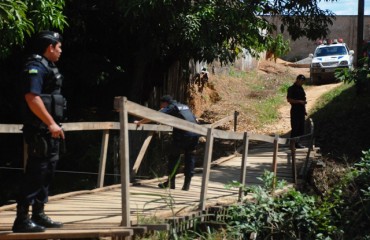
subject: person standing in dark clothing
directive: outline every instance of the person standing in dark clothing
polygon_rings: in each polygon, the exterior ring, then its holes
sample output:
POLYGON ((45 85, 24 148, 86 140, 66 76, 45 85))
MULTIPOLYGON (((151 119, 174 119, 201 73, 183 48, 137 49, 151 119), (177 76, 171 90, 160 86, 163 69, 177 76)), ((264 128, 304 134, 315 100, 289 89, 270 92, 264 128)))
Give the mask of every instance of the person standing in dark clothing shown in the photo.
POLYGON ((61 87, 63 78, 55 64, 59 59, 62 51, 61 46, 62 38, 59 33, 50 31, 42 31, 35 36, 32 46, 32 54, 27 60, 25 64, 21 75, 22 99, 23 133, 25 140, 28 145, 28 157, 24 175, 20 188, 20 192, 17 201, 17 214, 12 228, 13 232, 43 232, 47 228, 60 228, 63 224, 52 220, 44 213, 44 206, 48 200, 49 190, 59 158, 59 150, 60 142, 64 137, 64 133, 59 122, 62 118, 65 105, 65 101, 61 93, 61 87), (28 214, 30 205, 32 208, 32 217, 30 218, 28 214))
MULTIPOLYGON (((304 75, 298 75, 293 85, 288 88, 287 100, 291 105, 290 115, 291 119, 291 138, 292 138, 304 135, 305 117, 307 114, 305 106, 307 102, 306 101, 306 95, 304 90, 302 86, 306 79, 304 75)), ((303 148, 305 147, 298 142, 296 142, 295 148, 303 148)))
MULTIPOLYGON (((167 169, 168 171, 168 180, 165 182, 158 185, 161 188, 165 188, 170 187, 171 189, 175 189, 175 177, 179 159, 181 153, 184 153, 185 157, 184 161, 185 165, 184 173, 185 179, 182 190, 188 191, 190 187, 191 179, 194 175, 195 159, 195 154, 199 139, 199 135, 195 133, 182 130, 174 128, 172 138, 173 136, 172 144, 170 150, 169 157, 169 161, 167 169)), ((169 95, 166 95, 161 98, 160 103, 160 112, 168 114, 188 121, 193 123, 197 123, 196 118, 188 106, 183 104, 179 103, 175 100, 169 95)), ((142 120, 134 122, 138 125, 150 122, 150 119, 142 119, 142 120)))

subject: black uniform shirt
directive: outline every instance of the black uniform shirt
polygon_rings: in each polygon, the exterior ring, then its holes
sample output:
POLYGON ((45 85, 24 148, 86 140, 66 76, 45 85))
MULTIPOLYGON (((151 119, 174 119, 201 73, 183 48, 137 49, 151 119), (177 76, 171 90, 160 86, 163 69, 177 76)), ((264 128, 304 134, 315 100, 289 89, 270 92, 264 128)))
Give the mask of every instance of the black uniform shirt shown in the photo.
MULTIPOLYGON (((296 100, 301 100, 306 101, 306 95, 304 90, 303 87, 296 84, 294 84, 288 88, 287 98, 293 99, 296 100)), ((303 104, 292 104, 292 111, 295 112, 301 112, 305 113, 305 105, 303 104)))
POLYGON ((22 77, 23 88, 23 92, 24 94, 28 93, 32 93, 39 96, 42 93, 44 81, 45 80, 48 73, 48 70, 43 66, 41 62, 35 60, 35 61, 30 62, 29 64, 25 66, 24 71, 22 77))

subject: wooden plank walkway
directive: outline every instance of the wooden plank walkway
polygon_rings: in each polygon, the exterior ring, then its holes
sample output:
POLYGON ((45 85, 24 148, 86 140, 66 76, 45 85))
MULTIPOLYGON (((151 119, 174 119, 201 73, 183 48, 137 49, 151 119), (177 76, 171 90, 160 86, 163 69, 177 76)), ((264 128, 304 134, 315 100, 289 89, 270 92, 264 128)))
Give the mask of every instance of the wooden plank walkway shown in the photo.
MULTIPOLYGON (((72 238, 112 236, 116 237, 125 237, 145 230, 138 227, 129 229, 120 227, 121 219, 121 190, 119 184, 98 189, 57 195, 52 197, 46 207, 47 214, 53 219, 65 223, 64 227, 59 230, 48 230, 44 233, 36 234, 11 234, 11 229, 15 216, 15 204, 6 206, 0 207, 0 239, 35 239, 32 235, 38 235, 38 239, 72 238), (75 235, 71 234, 75 231, 75 235)), ((153 222, 154 218, 163 219, 175 216, 184 215, 196 211, 199 206, 202 178, 202 172, 195 174, 192 181, 190 191, 181 191, 184 178, 180 173, 177 177, 175 190, 159 189, 156 184, 166 179, 157 179, 142 181, 140 185, 130 187, 130 219, 133 226, 153 222)), ((211 169, 209 185, 208 184, 207 206, 234 203, 238 198, 238 189, 226 189, 225 185, 234 180, 239 182, 241 169, 241 156, 235 156, 228 160, 222 159, 211 169)), ((247 168, 246 185, 260 184, 257 178, 261 176, 265 170, 272 171, 272 144, 266 144, 256 149, 250 149, 247 161, 247 168)), ((292 173, 290 151, 287 146, 280 146, 278 154, 278 169, 277 174, 278 180, 283 179, 292 184, 292 173)), ((296 155, 297 167, 302 166, 307 154, 307 149, 297 149, 296 155)))

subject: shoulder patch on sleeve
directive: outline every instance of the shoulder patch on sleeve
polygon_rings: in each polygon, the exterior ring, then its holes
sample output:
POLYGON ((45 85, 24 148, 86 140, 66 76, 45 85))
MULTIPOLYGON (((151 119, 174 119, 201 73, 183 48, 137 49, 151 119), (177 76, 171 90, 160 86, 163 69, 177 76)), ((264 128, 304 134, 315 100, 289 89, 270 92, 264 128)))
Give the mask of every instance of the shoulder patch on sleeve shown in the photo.
POLYGON ((31 74, 37 74, 38 72, 38 70, 33 68, 34 69, 29 69, 28 73, 31 74))

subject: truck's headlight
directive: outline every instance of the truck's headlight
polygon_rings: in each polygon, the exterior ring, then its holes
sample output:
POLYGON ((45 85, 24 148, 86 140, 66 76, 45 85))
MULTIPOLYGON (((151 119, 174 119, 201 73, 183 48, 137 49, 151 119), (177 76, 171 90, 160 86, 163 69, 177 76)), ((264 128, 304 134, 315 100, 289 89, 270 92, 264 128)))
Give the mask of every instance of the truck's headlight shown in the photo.
POLYGON ((312 63, 311 66, 312 67, 314 68, 321 67, 320 63, 312 63))
POLYGON ((348 61, 341 61, 339 64, 339 66, 348 66, 348 61))

